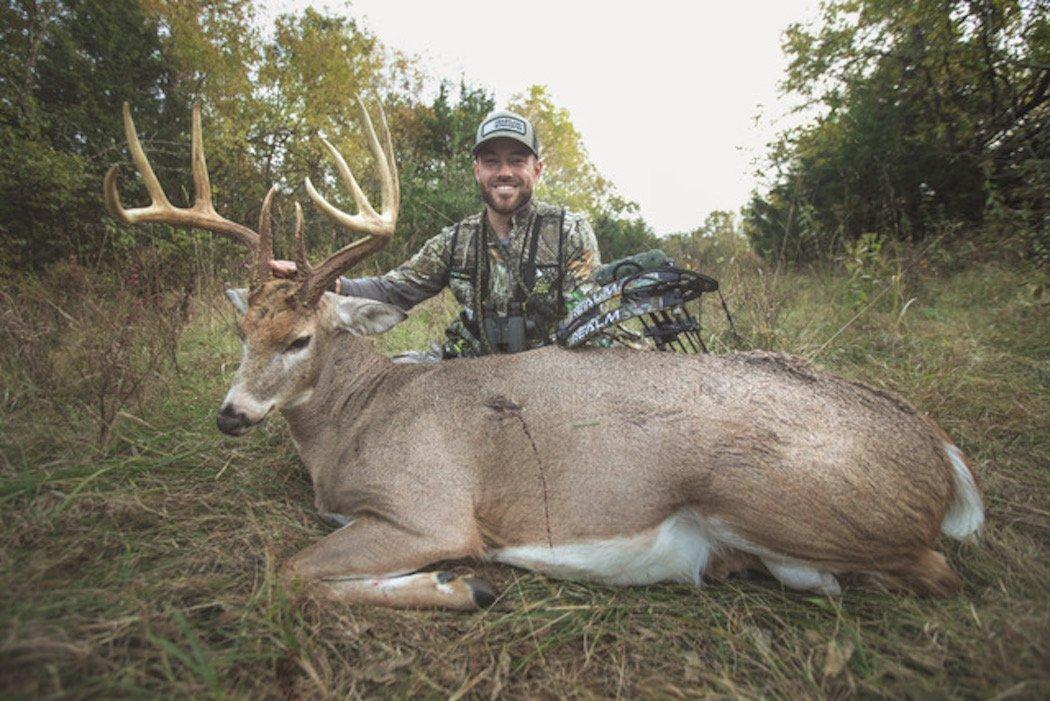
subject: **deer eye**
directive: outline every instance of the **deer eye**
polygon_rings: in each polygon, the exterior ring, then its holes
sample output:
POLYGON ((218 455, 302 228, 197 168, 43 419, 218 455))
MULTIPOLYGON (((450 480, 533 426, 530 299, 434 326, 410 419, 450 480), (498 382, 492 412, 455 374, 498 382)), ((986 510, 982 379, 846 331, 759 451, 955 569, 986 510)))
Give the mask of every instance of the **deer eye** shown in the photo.
POLYGON ((304 347, 309 343, 311 339, 311 335, 307 335, 296 339, 290 343, 286 350, 288 352, 298 350, 304 347))

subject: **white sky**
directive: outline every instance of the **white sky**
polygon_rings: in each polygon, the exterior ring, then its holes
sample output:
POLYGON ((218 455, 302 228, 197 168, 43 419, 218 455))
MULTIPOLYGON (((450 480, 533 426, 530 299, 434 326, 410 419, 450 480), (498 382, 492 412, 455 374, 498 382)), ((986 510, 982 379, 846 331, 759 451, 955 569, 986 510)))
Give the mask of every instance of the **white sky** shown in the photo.
POLYGON ((696 228, 712 209, 739 210, 757 183, 754 162, 778 130, 797 120, 787 115, 790 105, 776 93, 787 63, 780 50, 780 35, 790 22, 815 20, 818 0, 686 1, 651 0, 627 4, 581 0, 502 2, 498 0, 368 0, 313 2, 306 0, 262 0, 260 14, 267 27, 280 12, 297 11, 309 5, 353 16, 389 47, 419 57, 428 75, 480 86, 494 93, 498 108, 533 84, 547 85, 556 106, 567 108, 596 166, 626 198, 640 203, 642 217, 661 235, 696 228))

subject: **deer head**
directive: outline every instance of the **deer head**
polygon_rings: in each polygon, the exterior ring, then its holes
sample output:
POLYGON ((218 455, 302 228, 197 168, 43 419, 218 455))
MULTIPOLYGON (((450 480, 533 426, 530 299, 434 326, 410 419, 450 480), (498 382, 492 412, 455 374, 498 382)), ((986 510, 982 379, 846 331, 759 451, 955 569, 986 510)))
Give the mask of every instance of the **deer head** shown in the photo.
POLYGON ((190 208, 173 207, 161 187, 140 144, 127 102, 123 109, 125 129, 132 157, 151 198, 151 205, 127 210, 121 203, 116 185, 117 165, 110 168, 103 181, 106 207, 113 216, 126 223, 155 222, 199 228, 225 235, 245 245, 254 258, 251 288, 227 290, 227 297, 243 315, 243 358, 216 419, 223 432, 235 435, 243 434, 275 409, 293 406, 309 397, 320 366, 326 339, 334 332, 368 335, 383 332, 405 317, 401 310, 379 302, 326 294, 339 275, 385 246, 395 229, 399 203, 399 184, 390 134, 381 106, 379 110, 382 142, 362 102, 358 100, 381 189, 381 211, 376 213, 338 150, 323 138, 322 142, 334 159, 341 178, 351 193, 359 211, 351 215, 330 204, 306 178, 305 187, 312 201, 337 225, 365 236, 346 245, 314 267, 308 261, 303 240, 302 208, 296 203, 295 255, 297 270, 293 280, 274 279, 269 264, 273 257, 271 205, 277 186, 272 187, 263 201, 257 231, 219 216, 213 206, 202 142, 199 105, 194 105, 192 125, 192 172, 196 199, 190 208))

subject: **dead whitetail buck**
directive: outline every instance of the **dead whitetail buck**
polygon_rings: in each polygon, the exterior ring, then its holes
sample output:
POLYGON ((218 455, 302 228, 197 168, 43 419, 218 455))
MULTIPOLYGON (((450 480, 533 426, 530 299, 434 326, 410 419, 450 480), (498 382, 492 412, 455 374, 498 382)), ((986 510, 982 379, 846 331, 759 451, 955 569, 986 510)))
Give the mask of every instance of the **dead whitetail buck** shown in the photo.
POLYGON ((335 148, 325 142, 360 212, 352 216, 332 206, 306 181, 309 197, 338 225, 365 235, 312 268, 306 262, 297 207, 296 280, 271 279, 270 191, 263 204, 258 233, 221 217, 213 210, 201 142, 199 110, 193 112, 193 166, 197 203, 183 210, 170 205, 146 159, 125 105, 125 125, 132 155, 153 200, 149 207, 126 210, 117 196, 114 168, 106 175, 105 194, 110 213, 126 222, 163 222, 201 228, 234 237, 256 254, 252 289, 228 292, 244 319, 244 356, 217 418, 220 429, 242 435, 276 409, 283 413, 315 488, 317 509, 345 525, 292 558, 283 569, 286 578, 338 602, 471 609, 493 602, 495 591, 481 580, 419 570, 440 561, 471 557, 515 565, 560 577, 620 585, 700 581, 744 570, 766 570, 791 589, 838 593, 840 580, 871 578, 921 594, 948 595, 961 587, 959 578, 934 546, 941 533, 960 539, 974 533, 984 520, 981 496, 962 454, 939 428, 903 400, 872 387, 823 374, 788 356, 754 352, 717 356, 600 349, 572 351, 551 347, 526 353, 419 365, 395 364, 375 351, 366 336, 384 332, 405 317, 401 310, 379 302, 325 292, 339 274, 384 246, 395 229, 400 191, 390 138, 381 112, 381 140, 361 107, 382 193, 382 212, 376 213, 335 148))

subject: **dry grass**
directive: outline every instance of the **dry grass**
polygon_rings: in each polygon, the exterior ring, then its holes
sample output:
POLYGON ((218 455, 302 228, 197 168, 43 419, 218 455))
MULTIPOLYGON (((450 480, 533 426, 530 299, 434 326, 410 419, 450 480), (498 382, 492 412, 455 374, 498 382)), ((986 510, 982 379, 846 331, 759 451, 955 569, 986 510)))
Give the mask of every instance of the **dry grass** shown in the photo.
MULTIPOLYGON (((470 615, 292 604, 274 586, 274 571, 285 558, 328 531, 313 512, 311 488, 279 420, 241 440, 224 438, 213 429, 213 413, 239 356, 226 313, 203 305, 179 346, 181 374, 170 374, 139 419, 119 421, 103 456, 47 436, 54 417, 17 415, 8 404, 0 420, 0 518, 5 536, 0 551, 0 689, 5 697, 224 696, 246 697, 411 696, 439 697, 612 696, 836 697, 863 696, 1045 698, 1050 691, 1050 475, 1050 400, 1050 330, 1046 309, 1024 291, 1039 273, 987 265, 941 277, 910 275, 847 326, 870 298, 843 276, 757 278, 754 269, 725 277, 744 340, 811 356, 827 368, 901 391, 938 420, 970 455, 986 490, 990 525, 980 543, 945 546, 967 584, 964 596, 944 601, 920 600, 855 589, 836 599, 797 595, 765 579, 699 589, 683 586, 614 589, 563 582, 504 567, 479 568, 504 593, 496 609, 470 615)), ((436 334, 448 309, 439 302, 420 313, 386 343, 406 348, 436 334)))

